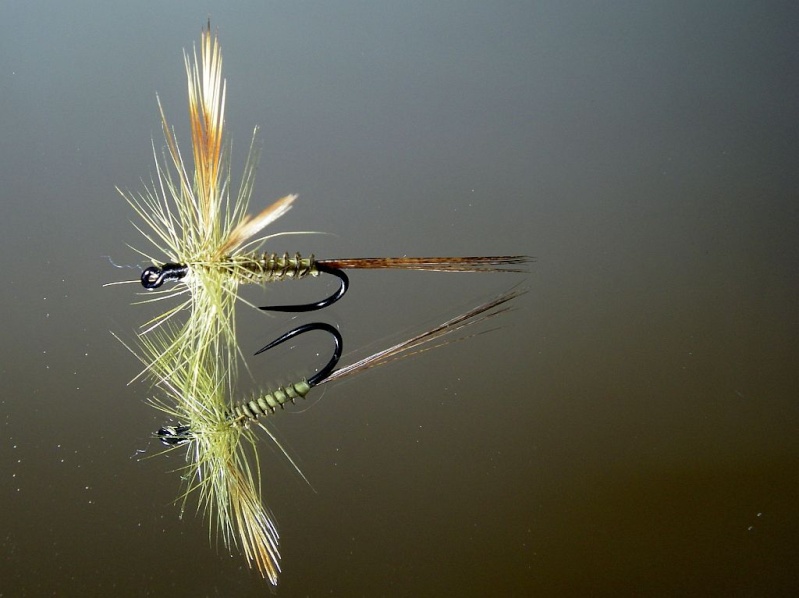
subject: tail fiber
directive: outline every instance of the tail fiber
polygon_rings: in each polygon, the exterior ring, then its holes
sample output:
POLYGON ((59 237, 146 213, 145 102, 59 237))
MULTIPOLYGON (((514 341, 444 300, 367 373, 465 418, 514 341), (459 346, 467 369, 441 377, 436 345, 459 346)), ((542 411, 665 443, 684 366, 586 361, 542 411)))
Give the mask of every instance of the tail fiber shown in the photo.
POLYGON ((329 267, 343 270, 352 269, 394 269, 417 270, 448 272, 528 272, 521 265, 531 262, 532 258, 528 256, 481 256, 479 257, 403 257, 381 258, 353 258, 316 260, 316 263, 329 267))

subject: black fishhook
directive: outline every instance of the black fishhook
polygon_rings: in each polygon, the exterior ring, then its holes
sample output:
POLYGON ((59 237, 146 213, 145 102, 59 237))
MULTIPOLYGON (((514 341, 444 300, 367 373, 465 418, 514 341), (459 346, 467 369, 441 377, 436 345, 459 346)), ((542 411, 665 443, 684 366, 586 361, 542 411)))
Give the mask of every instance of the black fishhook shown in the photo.
MULTIPOLYGON (((329 324, 321 322, 316 322, 303 325, 291 330, 260 349, 254 355, 260 354, 300 334, 315 330, 322 330, 330 333, 334 340, 335 345, 333 355, 327 364, 315 374, 306 380, 309 387, 315 386, 324 380, 330 375, 340 359, 343 349, 343 341, 342 336, 336 328, 329 324)), ((188 442, 192 439, 191 427, 187 425, 160 427, 156 435, 163 444, 170 447, 181 445, 188 442)))
POLYGON ((349 283, 349 279, 345 272, 339 269, 326 266, 322 264, 316 264, 316 271, 329 274, 338 278, 341 283, 339 288, 333 295, 314 303, 295 305, 288 305, 268 306, 260 307, 261 310, 270 311, 293 312, 293 313, 314 311, 322 309, 331 305, 343 297, 348 289, 349 283))
POLYGON ((148 267, 142 272, 141 279, 141 284, 147 289, 151 290, 159 287, 166 281, 172 282, 177 281, 185 277, 189 271, 189 266, 184 264, 172 263, 164 263, 161 267, 155 266, 148 267))
POLYGON ((341 334, 336 328, 329 324, 321 322, 316 322, 303 325, 291 330, 283 335, 274 340, 256 352, 255 355, 262 353, 298 335, 309 331, 318 330, 322 330, 330 333, 334 340, 335 346, 333 355, 327 364, 314 375, 307 379, 308 385, 312 387, 318 384, 330 375, 337 364, 341 356, 343 348, 343 340, 341 334))

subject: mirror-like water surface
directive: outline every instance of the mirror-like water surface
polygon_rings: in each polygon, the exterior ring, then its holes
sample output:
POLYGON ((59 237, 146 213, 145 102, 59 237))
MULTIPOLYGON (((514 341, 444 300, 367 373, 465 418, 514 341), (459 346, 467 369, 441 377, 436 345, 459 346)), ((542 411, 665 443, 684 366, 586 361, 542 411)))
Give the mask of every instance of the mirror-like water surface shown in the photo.
MULTIPOLYGON (((153 176, 152 139, 161 151, 156 92, 180 141, 189 148, 182 49, 192 47, 209 14, 223 44, 235 180, 240 172, 253 126, 259 125, 262 153, 252 211, 291 192, 300 198, 274 230, 330 233, 276 238, 273 249, 330 256, 531 254, 538 258, 525 277, 356 271, 349 294, 323 317, 346 332, 346 360, 362 357, 523 282, 530 291, 492 332, 344 381, 274 419, 271 429, 310 481, 308 486, 266 438, 261 446, 264 497, 280 527, 283 571, 277 591, 280 595, 794 595, 799 525, 797 367, 799 228, 795 99, 793 8, 666 4, 491 6, 480 3, 342 4, 203 7, 182 3, 116 6, 84 1, 63 7, 31 3, 8 9, 0 26, 0 66, 4 257, 0 483, 0 595, 265 595, 269 586, 241 558, 211 544, 202 515, 179 516, 179 455, 160 456, 152 435, 164 418, 145 404, 149 388, 129 382, 140 365, 111 334, 131 338, 156 307, 135 305, 139 287, 102 284, 137 277, 144 263, 129 246, 144 246, 114 185, 136 191, 153 176)), ((253 362, 241 389, 286 382, 320 360, 313 348, 300 346, 253 362)), ((249 352, 301 320, 240 310, 240 342, 249 352)), ((269 302, 313 299, 328 288, 316 281, 269 287, 269 302)))

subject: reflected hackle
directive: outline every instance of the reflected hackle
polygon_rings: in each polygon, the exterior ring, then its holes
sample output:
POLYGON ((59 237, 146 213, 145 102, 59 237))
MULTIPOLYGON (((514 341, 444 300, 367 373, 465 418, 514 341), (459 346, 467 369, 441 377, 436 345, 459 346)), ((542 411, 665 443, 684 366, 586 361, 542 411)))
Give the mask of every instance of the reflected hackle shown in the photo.
MULTIPOLYGON (((256 445, 255 425, 265 431, 301 475, 299 469, 264 425, 263 419, 306 396, 314 387, 353 376, 361 372, 480 334, 486 330, 466 335, 461 334, 468 328, 478 325, 511 309, 509 303, 525 291, 510 291, 426 331, 339 369, 334 368, 341 354, 341 336, 331 326, 324 324, 305 325, 287 333, 264 348, 270 348, 307 330, 326 330, 335 336, 335 349, 329 362, 314 375, 293 384, 281 386, 268 393, 261 393, 248 400, 236 402, 227 398, 233 396, 231 377, 221 361, 216 361, 206 352, 207 363, 201 364, 196 360, 170 364, 158 360, 152 371, 161 391, 150 403, 180 424, 161 428, 155 436, 171 450, 185 445, 187 463, 183 477, 188 486, 181 498, 184 505, 193 492, 199 493, 198 509, 202 511, 228 547, 238 546, 250 564, 275 585, 279 568, 278 533, 270 515, 261 502, 262 488, 256 445)), ((145 364, 161 351, 159 344, 170 341, 162 329, 143 339, 143 352, 139 357, 145 364)))
POLYGON ((279 535, 270 515, 261 502, 262 485, 253 431, 244 426, 232 425, 229 399, 235 380, 221 344, 216 341, 205 347, 187 347, 182 352, 166 351, 173 358, 164 360, 165 348, 173 343, 174 327, 167 325, 140 339, 140 348, 136 355, 147 366, 160 391, 149 403, 183 424, 159 430, 158 436, 171 450, 186 444, 186 466, 180 469, 187 488, 179 499, 184 511, 189 497, 196 492, 198 497, 197 508, 228 549, 238 548, 246 557, 248 564, 273 584, 277 583, 280 556, 278 548, 279 535))

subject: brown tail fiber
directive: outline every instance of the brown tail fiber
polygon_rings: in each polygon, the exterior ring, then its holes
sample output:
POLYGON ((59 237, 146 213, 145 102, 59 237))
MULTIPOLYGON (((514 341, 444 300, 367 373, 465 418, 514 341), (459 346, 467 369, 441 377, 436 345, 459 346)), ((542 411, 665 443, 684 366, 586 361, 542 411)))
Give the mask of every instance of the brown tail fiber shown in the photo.
POLYGON ((527 272, 523 265, 532 261, 530 256, 482 256, 480 257, 404 257, 382 258, 356 258, 316 260, 317 264, 344 270, 351 269, 396 269, 459 272, 475 272, 479 271, 492 272, 527 272))

